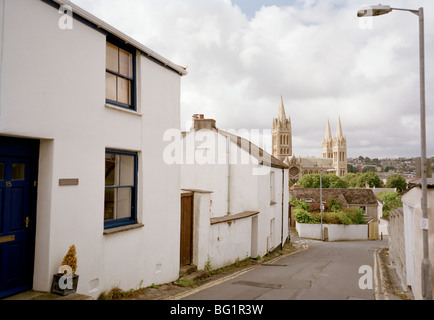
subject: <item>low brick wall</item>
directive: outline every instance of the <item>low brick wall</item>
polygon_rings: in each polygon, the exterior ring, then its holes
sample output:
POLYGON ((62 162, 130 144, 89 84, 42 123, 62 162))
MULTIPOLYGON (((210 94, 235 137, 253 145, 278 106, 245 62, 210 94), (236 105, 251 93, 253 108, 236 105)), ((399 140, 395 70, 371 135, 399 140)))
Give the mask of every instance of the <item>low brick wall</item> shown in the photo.
MULTIPOLYGON (((323 224, 323 229, 327 228, 328 241, 353 240, 368 240, 368 224, 356 225, 327 224, 323 224)), ((300 223, 296 222, 296 228, 300 237, 308 238, 321 240, 321 224, 310 224, 300 223)))

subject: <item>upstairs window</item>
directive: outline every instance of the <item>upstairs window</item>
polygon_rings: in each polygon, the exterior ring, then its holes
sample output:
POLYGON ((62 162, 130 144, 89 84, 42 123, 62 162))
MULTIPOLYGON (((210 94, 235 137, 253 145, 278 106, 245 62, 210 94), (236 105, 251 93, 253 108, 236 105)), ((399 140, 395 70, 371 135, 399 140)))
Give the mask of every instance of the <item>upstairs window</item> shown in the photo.
POLYGON ((130 109, 136 110, 135 105, 135 51, 126 47, 122 47, 109 42, 107 42, 106 47, 106 102, 118 106, 130 109))

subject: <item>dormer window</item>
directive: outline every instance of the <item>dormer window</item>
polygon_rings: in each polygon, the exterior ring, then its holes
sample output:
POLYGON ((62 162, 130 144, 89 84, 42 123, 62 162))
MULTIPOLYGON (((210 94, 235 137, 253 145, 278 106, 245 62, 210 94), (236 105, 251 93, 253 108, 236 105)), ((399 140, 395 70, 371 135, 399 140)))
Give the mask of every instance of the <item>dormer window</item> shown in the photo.
POLYGON ((106 49, 106 103, 134 110, 136 110, 135 101, 135 51, 129 48, 120 46, 120 45, 107 42, 106 49))

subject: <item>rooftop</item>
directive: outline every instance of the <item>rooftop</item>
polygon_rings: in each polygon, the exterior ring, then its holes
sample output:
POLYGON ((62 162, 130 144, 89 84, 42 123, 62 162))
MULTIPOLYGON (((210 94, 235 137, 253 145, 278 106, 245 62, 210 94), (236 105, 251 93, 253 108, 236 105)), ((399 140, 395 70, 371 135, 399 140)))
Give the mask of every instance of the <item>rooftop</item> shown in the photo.
POLYGON ((126 43, 132 45, 144 55, 148 57, 158 63, 176 72, 182 76, 188 74, 185 68, 178 65, 163 57, 157 53, 110 25, 68 0, 41 0, 52 6, 56 6, 58 10, 62 6, 70 6, 72 10, 72 14, 74 18, 85 23, 90 26, 104 31, 115 36, 126 43))

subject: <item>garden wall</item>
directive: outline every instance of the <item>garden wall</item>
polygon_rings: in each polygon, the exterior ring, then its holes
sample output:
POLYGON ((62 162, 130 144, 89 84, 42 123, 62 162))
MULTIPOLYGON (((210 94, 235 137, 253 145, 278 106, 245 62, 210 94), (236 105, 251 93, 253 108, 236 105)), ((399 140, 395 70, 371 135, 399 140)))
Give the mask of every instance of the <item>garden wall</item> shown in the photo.
MULTIPOLYGON (((358 225, 352 225, 330 224, 323 224, 323 228, 328 228, 328 241, 351 240, 368 240, 368 224, 358 225)), ((300 223, 296 222, 296 228, 300 237, 321 240, 321 224, 312 224, 300 223)))

